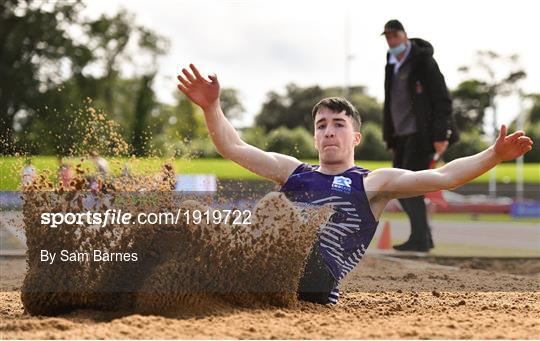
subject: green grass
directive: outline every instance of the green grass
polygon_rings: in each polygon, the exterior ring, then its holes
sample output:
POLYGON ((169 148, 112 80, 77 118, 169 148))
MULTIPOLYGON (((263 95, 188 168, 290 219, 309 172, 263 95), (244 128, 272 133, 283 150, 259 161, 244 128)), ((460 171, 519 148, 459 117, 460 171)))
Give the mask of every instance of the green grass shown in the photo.
MULTIPOLYGON (((508 163, 502 163, 495 168, 496 172, 497 182, 502 183, 515 183, 517 178, 515 162, 510 162, 508 163)), ((524 163, 523 177, 525 183, 540 184, 540 163, 524 163)), ((391 162, 383 161, 356 161, 356 164, 365 168, 372 170, 385 167, 391 167, 391 162)), ((489 171, 471 182, 476 183, 489 183, 489 171)), ((317 160, 313 160, 314 163, 318 163, 317 160)))
MULTIPOLYGON (((180 159, 174 160, 175 170, 179 173, 211 173, 222 179, 255 180, 262 178, 246 170, 229 160, 217 159, 199 159, 189 160, 180 159)), ((24 165, 24 157, 1 157, 0 162, 0 190, 16 190, 20 181, 20 172, 24 165)), ((168 159, 162 158, 142 158, 130 163, 134 173, 151 173, 159 171, 160 167, 168 159)), ((38 156, 32 158, 35 167, 40 171, 46 170, 50 172, 50 177, 55 178, 58 165, 55 157, 49 156, 38 156)), ((506 183, 515 181, 516 177, 515 163, 505 163, 497 166, 497 181, 506 183)), ((526 183, 540 184, 540 164, 524 164, 524 179, 526 183)), ((384 167, 390 167, 392 163, 384 161, 357 161, 356 164, 371 170, 384 167)), ((127 158, 113 158, 109 160, 110 166, 114 174, 119 174, 127 158)), ((490 177, 487 173, 472 181, 478 183, 486 183, 490 177)), ((85 161, 82 166, 92 171, 93 167, 90 162, 85 161)), ((80 161, 76 158, 66 160, 74 165, 80 161)), ((317 164, 319 160, 304 160, 309 163, 317 164)))

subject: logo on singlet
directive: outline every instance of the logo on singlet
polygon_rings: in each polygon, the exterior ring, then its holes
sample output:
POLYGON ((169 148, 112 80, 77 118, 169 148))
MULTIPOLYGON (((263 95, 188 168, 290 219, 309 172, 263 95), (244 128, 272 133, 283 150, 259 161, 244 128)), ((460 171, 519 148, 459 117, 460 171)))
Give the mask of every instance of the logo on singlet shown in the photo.
POLYGON ((351 193, 351 186, 352 180, 349 178, 342 176, 335 176, 331 187, 334 190, 343 192, 347 193, 351 193))

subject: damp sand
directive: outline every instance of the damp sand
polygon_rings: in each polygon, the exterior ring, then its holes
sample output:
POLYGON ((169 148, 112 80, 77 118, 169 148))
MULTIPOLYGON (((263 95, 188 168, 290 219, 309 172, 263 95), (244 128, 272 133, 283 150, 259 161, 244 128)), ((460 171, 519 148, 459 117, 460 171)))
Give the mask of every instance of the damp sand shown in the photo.
POLYGON ((3 338, 34 339, 38 338, 53 339, 107 338, 112 339, 203 339, 207 338, 280 339, 358 339, 373 338, 392 339, 396 338, 417 339, 537 339, 540 334, 540 290, 537 278, 485 270, 436 266, 432 264, 387 259, 376 255, 370 255, 368 251, 363 263, 352 271, 342 285, 342 294, 338 305, 326 306, 303 302, 285 308, 268 305, 254 306, 241 306, 221 301, 209 311, 204 311, 188 316, 177 317, 158 315, 129 314, 111 311, 80 309, 54 317, 34 316, 24 312, 20 297, 20 288, 24 279, 26 263, 23 258, 0 259, 2 275, 2 291, 0 295, 0 334, 3 338))
MULTIPOLYGON (((261 199, 253 209, 250 224, 236 226, 230 222, 213 223, 204 220, 197 224, 182 213, 177 224, 82 226, 62 225, 55 227, 40 224, 41 212, 84 212, 85 191, 77 190, 76 180, 72 191, 63 189, 48 193, 29 189, 24 194, 24 222, 28 249, 27 253, 28 271, 23 283, 21 299, 25 309, 29 314, 56 315, 79 309, 89 309, 178 316, 200 312, 226 305, 256 307, 262 305, 291 306, 297 303, 296 292, 308 254, 315 241, 317 232, 333 212, 331 207, 297 207, 281 193, 270 193, 261 199), (41 249, 58 254, 63 251, 92 254, 94 249, 115 254, 136 253, 139 257, 137 262, 98 262, 90 261, 45 263, 40 260, 41 249)), ((96 195, 100 203, 96 210, 102 212, 112 208, 135 215, 139 212, 207 212, 212 212, 213 208, 193 199, 175 198, 170 191, 151 191, 143 197, 153 196, 153 201, 134 200, 115 204, 118 195, 132 192, 120 191, 117 183, 115 192, 96 195)), ((138 183, 149 183, 138 179, 138 183)), ((37 188, 46 187, 34 184, 37 188)))

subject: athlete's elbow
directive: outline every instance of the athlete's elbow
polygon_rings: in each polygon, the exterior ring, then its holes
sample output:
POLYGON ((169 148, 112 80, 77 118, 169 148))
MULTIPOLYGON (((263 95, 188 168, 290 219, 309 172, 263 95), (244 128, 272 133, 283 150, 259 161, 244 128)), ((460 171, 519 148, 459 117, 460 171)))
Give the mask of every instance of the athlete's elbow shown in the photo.
POLYGON ((232 143, 230 144, 224 144, 219 146, 219 148, 216 144, 216 149, 217 151, 222 157, 227 159, 234 160, 241 154, 239 150, 240 150, 241 145, 236 143, 232 143))
POLYGON ((212 142, 215 146, 216 150, 221 156, 226 157, 231 154, 234 150, 234 148, 237 143, 233 142, 231 142, 232 139, 223 138, 222 136, 215 135, 211 133, 210 135, 212 142))
POLYGON ((438 179, 437 183, 440 190, 449 190, 457 187, 461 185, 462 185, 462 183, 461 179, 453 174, 450 174, 446 172, 442 171, 438 171, 438 179))
POLYGON ((216 150, 219 155, 225 159, 230 159, 230 153, 226 150, 223 148, 217 148, 216 146, 216 150))
POLYGON ((233 159, 235 154, 234 148, 232 148, 229 146, 226 147, 224 146, 217 147, 216 145, 216 150, 220 156, 221 155, 223 158, 228 159, 233 159))
POLYGON ((464 183, 463 182, 460 178, 450 176, 445 179, 443 188, 442 189, 446 190, 450 190, 460 186, 464 183))

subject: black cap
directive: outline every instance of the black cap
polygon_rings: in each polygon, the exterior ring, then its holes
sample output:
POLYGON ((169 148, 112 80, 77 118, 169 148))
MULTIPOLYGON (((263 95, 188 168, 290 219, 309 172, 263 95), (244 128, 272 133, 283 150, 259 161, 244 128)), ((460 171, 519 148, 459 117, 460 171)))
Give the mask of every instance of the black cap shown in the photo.
POLYGON ((405 30, 401 22, 395 19, 391 20, 390 20, 385 24, 384 29, 384 31, 380 34, 383 35, 389 32, 405 31, 405 30))

